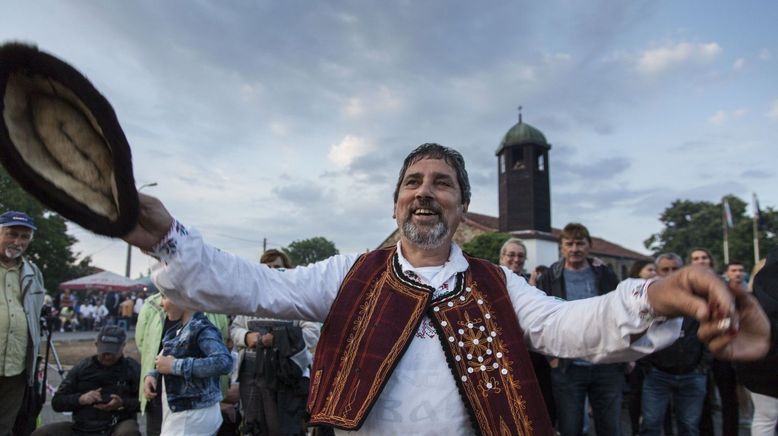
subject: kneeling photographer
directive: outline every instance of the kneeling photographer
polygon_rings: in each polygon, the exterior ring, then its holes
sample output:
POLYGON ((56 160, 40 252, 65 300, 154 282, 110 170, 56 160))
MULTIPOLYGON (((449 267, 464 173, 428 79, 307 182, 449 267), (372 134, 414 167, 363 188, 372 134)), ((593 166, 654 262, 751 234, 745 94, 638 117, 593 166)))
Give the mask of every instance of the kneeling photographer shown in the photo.
POLYGON ((53 409, 58 412, 73 412, 73 421, 48 424, 35 431, 32 436, 49 435, 110 435, 119 436, 140 434, 135 415, 139 409, 139 402, 137 397, 140 369, 138 362, 123 355, 126 335, 123 329, 115 326, 106 326, 98 334, 96 343, 97 354, 83 360, 71 369, 53 397, 52 402, 53 409))

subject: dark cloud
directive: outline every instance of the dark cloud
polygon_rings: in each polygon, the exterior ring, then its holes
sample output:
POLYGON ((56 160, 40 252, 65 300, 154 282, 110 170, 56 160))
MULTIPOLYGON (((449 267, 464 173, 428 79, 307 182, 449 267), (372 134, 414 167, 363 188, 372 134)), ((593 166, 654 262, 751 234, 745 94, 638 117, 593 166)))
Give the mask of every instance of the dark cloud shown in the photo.
POLYGON ((590 189, 592 184, 603 183, 610 183, 629 170, 632 164, 630 160, 623 156, 615 156, 593 160, 581 155, 583 153, 567 154, 557 152, 553 156, 557 158, 553 160, 549 155, 551 180, 553 185, 570 186, 579 185, 585 189, 590 189))
POLYGON ((298 182, 288 185, 273 186, 272 191, 279 200, 295 204, 308 205, 319 203, 326 200, 327 194, 325 190, 320 186, 311 182, 298 182))
POLYGON ((739 176, 743 178, 764 179, 768 179, 773 177, 775 173, 760 169, 749 169, 744 171, 739 176))

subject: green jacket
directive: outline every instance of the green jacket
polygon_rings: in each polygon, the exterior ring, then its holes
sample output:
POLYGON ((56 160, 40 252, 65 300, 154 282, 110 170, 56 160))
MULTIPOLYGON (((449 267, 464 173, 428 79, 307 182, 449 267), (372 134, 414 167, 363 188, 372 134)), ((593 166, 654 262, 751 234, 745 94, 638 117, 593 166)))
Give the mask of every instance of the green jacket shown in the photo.
MULTIPOLYGON (((143 379, 154 367, 154 361, 159 351, 163 332, 165 313, 160 304, 161 294, 157 293, 147 298, 144 303, 137 321, 135 335, 135 342, 140 354, 140 361, 141 365, 139 395, 141 413, 145 413, 145 406, 147 402, 143 393, 143 379)), ((206 313, 207 318, 220 330, 225 344, 229 334, 228 327, 228 319, 226 315, 206 313)), ((225 397, 229 385, 229 376, 221 376, 220 381, 222 396, 225 397)))

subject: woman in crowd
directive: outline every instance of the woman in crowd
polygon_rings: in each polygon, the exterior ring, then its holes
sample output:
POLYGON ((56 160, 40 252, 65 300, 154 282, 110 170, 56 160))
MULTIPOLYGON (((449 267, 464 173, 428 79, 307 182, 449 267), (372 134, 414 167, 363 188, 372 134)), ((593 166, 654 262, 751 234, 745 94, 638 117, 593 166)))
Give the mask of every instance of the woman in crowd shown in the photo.
POLYGON ((715 267, 713 257, 709 250, 699 247, 695 247, 690 250, 687 257, 687 265, 701 265, 706 266, 715 271, 715 267))
MULTIPOLYGON (((499 259, 500 265, 505 267, 514 273, 524 278, 532 286, 536 286, 539 276, 537 269, 533 270, 532 275, 528 275, 524 272, 524 268, 527 257, 527 250, 526 245, 523 240, 514 237, 505 241, 501 247, 499 259)), ((544 400, 547 412, 553 424, 556 420, 556 411, 551 383, 551 367, 547 357, 541 354, 530 351, 529 354, 544 400)), ((551 360, 555 363, 559 360, 555 358, 551 360)))
MULTIPOLYGON (((244 421, 242 431, 244 435, 304 435, 304 416, 310 372, 309 367, 312 360, 312 351, 318 341, 320 330, 319 323, 304 321, 283 321, 239 315, 232 322, 230 332, 232 340, 238 347, 240 364, 238 381, 244 421)), ((264 252, 259 261, 270 268, 289 269, 293 266, 287 255, 279 250, 272 249, 264 252)))
POLYGON ((656 268, 655 264, 651 261, 647 260, 639 260, 635 261, 630 269, 629 278, 634 278, 649 279, 654 277, 657 275, 656 268))

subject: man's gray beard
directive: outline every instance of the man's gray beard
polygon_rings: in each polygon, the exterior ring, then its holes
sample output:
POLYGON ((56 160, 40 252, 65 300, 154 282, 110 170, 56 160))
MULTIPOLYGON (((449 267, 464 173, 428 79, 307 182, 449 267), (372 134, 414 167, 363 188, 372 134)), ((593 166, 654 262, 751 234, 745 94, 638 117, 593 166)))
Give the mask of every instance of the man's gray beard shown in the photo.
POLYGON ((424 235, 412 221, 410 216, 404 223, 401 229, 403 235, 411 242, 423 248, 432 249, 440 247, 446 241, 446 237, 448 234, 448 228, 446 223, 442 220, 437 223, 424 235))
POLYGON ((14 249, 9 247, 5 249, 5 256, 10 259, 16 259, 20 257, 23 253, 23 250, 14 249))

